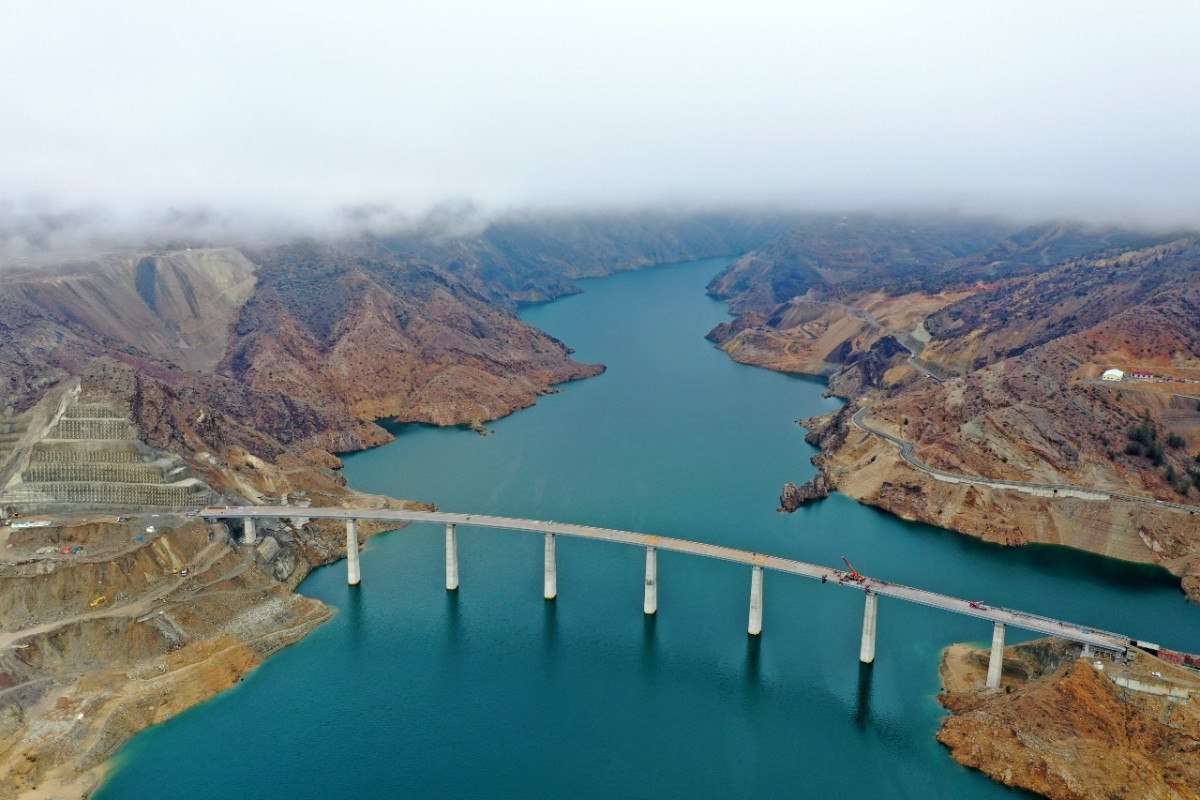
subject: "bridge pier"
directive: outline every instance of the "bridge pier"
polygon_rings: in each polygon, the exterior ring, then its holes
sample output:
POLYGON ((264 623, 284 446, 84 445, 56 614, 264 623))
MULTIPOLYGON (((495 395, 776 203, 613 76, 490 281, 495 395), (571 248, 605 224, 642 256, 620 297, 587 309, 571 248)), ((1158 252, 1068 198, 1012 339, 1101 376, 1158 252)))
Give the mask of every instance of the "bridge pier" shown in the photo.
POLYGON ((752 571, 752 577, 749 616, 748 634, 756 636, 760 634, 762 629, 763 579, 763 570, 761 566, 753 566, 752 571))
POLYGON ((458 589, 459 583, 456 526, 452 524, 446 524, 445 529, 446 573, 446 591, 454 591, 458 589))
POLYGON ((347 519, 346 524, 347 577, 349 585, 354 586, 359 584, 361 579, 359 557, 358 521, 354 519, 347 519))
POLYGON ((633 532, 544 521, 396 509, 299 508, 295 506, 208 507, 197 511, 199 517, 210 523, 225 522, 227 535, 235 538, 239 546, 256 544, 258 521, 297 519, 296 515, 330 524, 339 519, 347 526, 347 578, 351 586, 360 583, 360 558, 357 525, 363 521, 418 522, 445 526, 447 591, 456 591, 459 584, 456 529, 460 525, 543 533, 545 549, 544 597, 549 601, 557 599, 555 539, 561 535, 643 548, 646 552, 644 611, 647 618, 657 614, 657 550, 665 550, 752 566, 748 633, 752 638, 761 634, 763 605, 763 573, 767 566, 779 572, 826 583, 836 577, 843 586, 848 578, 855 577, 854 587, 864 589, 865 606, 859 659, 864 665, 872 664, 877 650, 877 607, 879 594, 995 623, 985 683, 991 689, 1002 687, 1006 622, 1022 629, 1060 637, 1080 644, 1085 657, 1097 651, 1127 654, 1130 637, 1078 626, 1067 622, 986 605, 897 584, 870 582, 855 573, 847 574, 820 565, 731 548, 633 532), (240 520, 244 530, 238 535, 235 520, 240 520))
POLYGON ((1001 680, 1005 634, 1005 623, 995 621, 986 682, 986 687, 990 689, 998 689, 1001 684, 1001 680))
POLYGON ((866 594, 860 654, 860 663, 869 664, 873 663, 875 656, 877 609, 878 595, 867 589, 866 594))
POLYGON ((546 532, 544 550, 545 556, 544 579, 544 600, 556 600, 557 592, 555 550, 555 534, 546 532))
POLYGON ((656 557, 656 549, 649 546, 646 550, 645 585, 644 598, 644 612, 647 616, 656 614, 657 606, 657 580, 656 557))

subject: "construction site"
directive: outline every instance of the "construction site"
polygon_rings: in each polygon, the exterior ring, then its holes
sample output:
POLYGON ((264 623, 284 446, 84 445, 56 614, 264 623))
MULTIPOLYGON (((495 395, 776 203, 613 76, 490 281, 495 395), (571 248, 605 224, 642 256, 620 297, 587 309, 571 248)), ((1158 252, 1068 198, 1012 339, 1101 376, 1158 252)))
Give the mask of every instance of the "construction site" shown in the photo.
POLYGON ((103 776, 105 762, 134 732, 166 719, 229 687, 269 655, 299 639, 332 614, 325 605, 293 593, 312 567, 342 558, 340 528, 327 535, 317 526, 282 523, 262 527, 254 545, 239 544, 238 529, 197 518, 195 510, 217 501, 219 496, 177 455, 146 445, 128 406, 74 383, 52 388, 37 404, 21 413, 0 417, 0 798, 87 796, 103 776))
POLYGON ((0 418, 0 521, 42 515, 116 512, 179 511, 205 506, 216 496, 206 484, 194 477, 186 463, 176 455, 165 454, 145 445, 127 409, 103 397, 87 396, 75 385, 51 395, 24 414, 0 418))

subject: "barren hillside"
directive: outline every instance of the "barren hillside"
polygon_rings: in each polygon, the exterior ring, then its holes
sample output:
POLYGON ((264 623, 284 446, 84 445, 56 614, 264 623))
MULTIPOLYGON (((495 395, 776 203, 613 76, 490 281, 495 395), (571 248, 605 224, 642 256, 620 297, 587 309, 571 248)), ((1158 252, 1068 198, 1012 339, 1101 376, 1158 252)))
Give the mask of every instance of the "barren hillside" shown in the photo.
MULTIPOLYGON (((848 412, 812 422, 812 439, 827 451, 817 458, 839 490, 900 515, 1006 543, 1045 542, 1066 544, 1130 560, 1160 563, 1184 577, 1184 587, 1200 598, 1200 535, 1193 521, 1200 508, 1200 254, 1194 236, 1170 239, 1051 226, 1022 232, 980 252, 942 261, 919 272, 907 256, 895 269, 906 283, 944 284, 957 275, 953 288, 935 292, 899 289, 885 262, 870 262, 837 286, 815 271, 820 283, 805 283, 802 293, 717 327, 710 335, 736 360, 772 369, 830 375, 830 390, 851 400, 848 412), (1079 487, 1081 497, 1009 490, 986 480, 1079 487), (911 464, 894 444, 851 421, 852 412, 866 408, 869 424, 911 445, 911 464), (1101 372, 1115 366, 1129 373, 1123 382, 1100 381, 1101 372), (1146 502, 1125 501, 1104 491, 1146 498, 1146 502), (964 478, 952 483, 931 471, 964 478), (853 288, 874 282, 870 292, 853 288)), ((776 264, 779 243, 739 260, 720 281, 744 281, 731 306, 760 309, 763 299, 779 299, 764 287, 785 285, 803 260, 791 255, 776 264)), ((836 264, 860 257, 864 249, 856 243, 836 264)), ((899 251, 878 244, 882 259, 899 251)))

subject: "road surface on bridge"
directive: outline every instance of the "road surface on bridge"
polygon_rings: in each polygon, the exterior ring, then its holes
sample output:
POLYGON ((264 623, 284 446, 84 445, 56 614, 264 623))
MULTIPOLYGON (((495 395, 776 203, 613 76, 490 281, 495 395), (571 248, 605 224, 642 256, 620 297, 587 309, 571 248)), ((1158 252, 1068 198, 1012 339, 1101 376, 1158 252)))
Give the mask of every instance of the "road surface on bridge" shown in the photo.
POLYGON ((388 509, 307 508, 292 506, 245 506, 241 507, 209 507, 199 513, 206 519, 325 519, 437 524, 535 532, 617 543, 712 558, 800 576, 835 585, 894 598, 1043 634, 1052 635, 1113 652, 1125 652, 1131 643, 1130 637, 1090 628, 1051 618, 985 604, 868 577, 856 578, 853 573, 820 565, 717 545, 655 535, 559 522, 446 512, 434 512, 388 509))

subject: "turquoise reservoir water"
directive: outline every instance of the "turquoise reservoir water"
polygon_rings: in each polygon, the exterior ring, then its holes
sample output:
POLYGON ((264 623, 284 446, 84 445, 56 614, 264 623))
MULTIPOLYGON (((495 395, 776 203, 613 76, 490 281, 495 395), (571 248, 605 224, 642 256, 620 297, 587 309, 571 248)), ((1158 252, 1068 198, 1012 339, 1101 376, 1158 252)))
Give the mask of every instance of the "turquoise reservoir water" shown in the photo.
MULTIPOLYGON (((1015 794, 955 764, 933 738, 943 713, 936 702, 938 652, 953 641, 990 639, 988 624, 880 598, 877 664, 858 667, 862 593, 769 572, 765 577, 764 633, 756 641, 746 636, 749 570, 671 553, 659 553, 659 615, 647 620, 641 612, 644 553, 633 548, 558 538, 558 602, 542 601, 542 539, 534 534, 460 530, 461 590, 445 592, 442 529, 416 526, 372 540, 363 556, 363 586, 350 590, 341 564, 314 572, 301 590, 338 608, 336 619, 264 664, 235 689, 138 737, 123 750, 101 800, 176 798, 867 798, 999 798, 1015 794)), ((702 288, 723 262, 708 261, 588 281, 584 294, 524 310, 524 318, 577 348, 577 358, 607 363, 606 375, 574 384, 495 424, 490 438, 460 429, 400 426, 395 444, 347 458, 346 474, 355 488, 435 501, 443 510, 522 516, 623 528, 709 541, 836 566, 843 553, 868 574, 1200 650, 1200 615, 1165 573, 1057 548, 1002 549, 942 530, 904 522, 838 495, 787 516, 774 512, 781 483, 808 478, 812 453, 794 419, 835 408, 818 382, 736 365, 701 337, 727 314, 702 288)))

